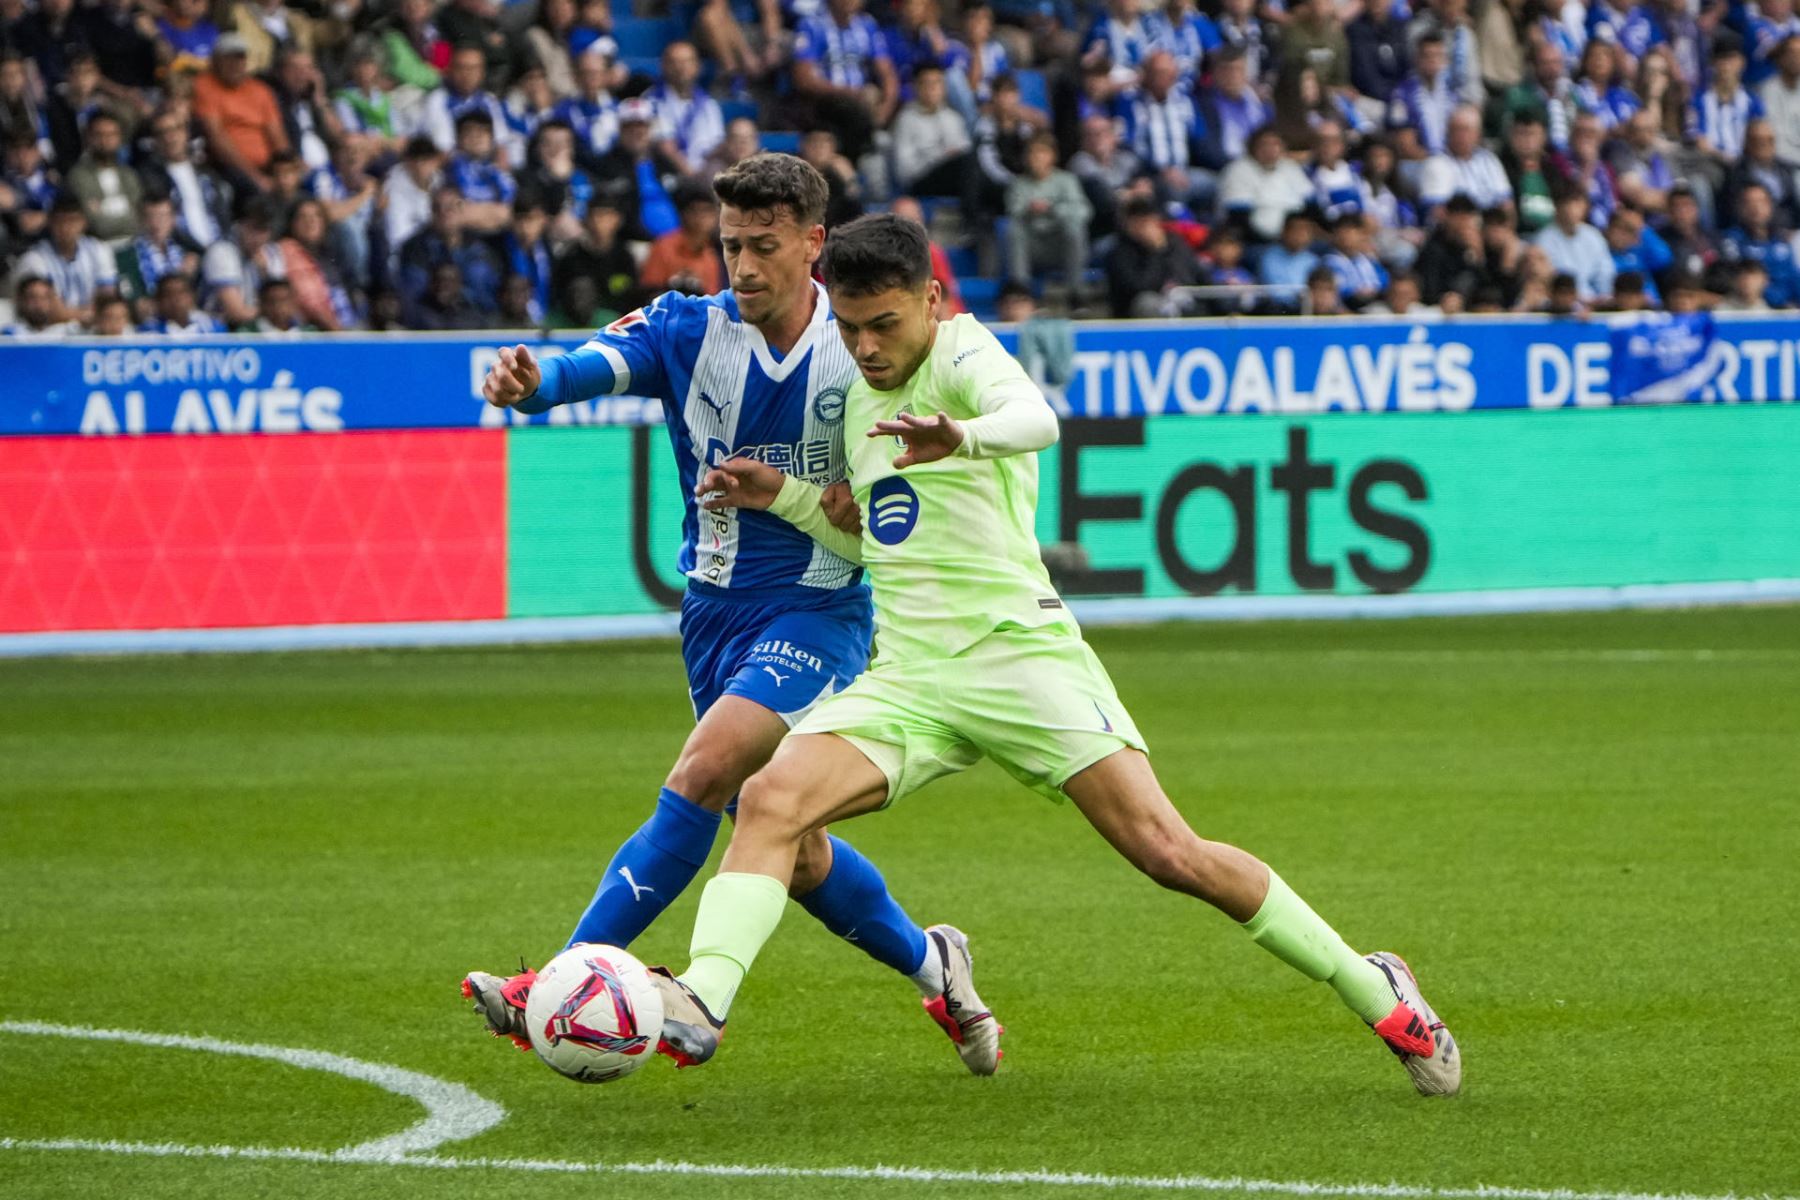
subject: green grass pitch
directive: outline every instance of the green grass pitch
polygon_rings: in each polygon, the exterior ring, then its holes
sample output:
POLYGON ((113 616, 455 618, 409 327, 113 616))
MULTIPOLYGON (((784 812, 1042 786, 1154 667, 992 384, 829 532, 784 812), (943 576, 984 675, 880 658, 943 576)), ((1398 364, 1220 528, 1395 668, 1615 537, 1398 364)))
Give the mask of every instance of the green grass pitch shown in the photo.
MULTIPOLYGON (((662 1060, 618 1086, 579 1088, 484 1035, 455 990, 460 975, 558 949, 614 845, 642 819, 691 719, 672 643, 467 651, 39 661, 0 664, 0 1018, 192 1035, 331 1051, 459 1082, 507 1109, 501 1124, 438 1155, 494 1159, 1051 1172, 1607 1192, 1800 1194, 1800 608, 1436 621, 1149 627, 1093 633, 1172 796, 1202 833, 1243 844, 1269 860, 1356 945, 1406 954, 1465 1048, 1465 1095, 1449 1102, 1418 1099, 1393 1059, 1333 999, 1259 951, 1223 918, 1138 878, 1064 806, 1046 805, 987 765, 840 830, 874 858, 917 918, 956 921, 972 934, 982 992, 1011 1029, 1000 1075, 968 1078, 908 986, 791 908, 732 1013, 732 1035, 710 1066, 678 1074, 662 1060)), ((0 1032, 0 1137, 335 1149, 401 1130, 421 1114, 413 1102, 344 1077, 243 1058, 0 1032)), ((18 1149, 0 1149, 0 1196, 530 1196, 711 1197, 1123 1196, 1144 1190, 989 1181, 586 1175, 18 1149)), ((635 947, 646 960, 684 962, 696 887, 635 947)))

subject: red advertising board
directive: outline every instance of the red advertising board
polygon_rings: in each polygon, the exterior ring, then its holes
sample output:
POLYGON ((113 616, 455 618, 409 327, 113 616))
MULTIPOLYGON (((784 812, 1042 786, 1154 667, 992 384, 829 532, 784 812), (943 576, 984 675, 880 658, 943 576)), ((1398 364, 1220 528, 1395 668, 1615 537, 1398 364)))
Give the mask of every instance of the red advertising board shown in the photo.
POLYGON ((503 430, 416 430, 297 435, 0 438, 0 631, 179 628, 484 618, 505 616, 506 448, 503 430))

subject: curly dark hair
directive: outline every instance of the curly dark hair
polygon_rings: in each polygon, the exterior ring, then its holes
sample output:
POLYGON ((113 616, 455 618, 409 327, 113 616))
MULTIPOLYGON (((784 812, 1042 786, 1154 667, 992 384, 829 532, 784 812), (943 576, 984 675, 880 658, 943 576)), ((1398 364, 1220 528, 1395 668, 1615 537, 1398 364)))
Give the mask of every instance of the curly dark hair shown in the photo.
POLYGON ((825 285, 834 292, 854 296, 868 296, 895 288, 911 291, 922 289, 932 277, 931 247, 924 228, 916 222, 889 213, 864 216, 834 229, 826 241, 820 264, 825 285))
POLYGON ((828 199, 828 185, 818 171, 799 157, 787 154, 766 152, 752 155, 719 174, 713 182, 713 191, 720 202, 748 212, 787 209, 802 228, 822 224, 828 199))

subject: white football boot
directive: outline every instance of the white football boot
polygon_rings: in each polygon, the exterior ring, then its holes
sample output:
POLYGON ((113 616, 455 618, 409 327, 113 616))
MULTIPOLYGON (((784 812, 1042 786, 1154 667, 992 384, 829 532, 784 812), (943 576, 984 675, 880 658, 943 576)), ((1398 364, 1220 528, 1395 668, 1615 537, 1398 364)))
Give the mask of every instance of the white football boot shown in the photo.
POLYGON ((967 936, 953 926, 940 924, 927 928, 927 954, 936 955, 941 966, 945 989, 938 996, 921 1001, 925 1010, 953 1041, 963 1062, 972 1073, 985 1076, 994 1074, 1003 1056, 999 1040, 1005 1031, 975 991, 972 976, 972 957, 967 936))
POLYGON ((1364 956, 1386 975, 1397 1001, 1394 1011, 1372 1027, 1403 1064, 1419 1094, 1430 1096, 1456 1095, 1461 1086, 1462 1062, 1457 1042, 1422 995, 1414 975, 1399 955, 1383 951, 1364 956))

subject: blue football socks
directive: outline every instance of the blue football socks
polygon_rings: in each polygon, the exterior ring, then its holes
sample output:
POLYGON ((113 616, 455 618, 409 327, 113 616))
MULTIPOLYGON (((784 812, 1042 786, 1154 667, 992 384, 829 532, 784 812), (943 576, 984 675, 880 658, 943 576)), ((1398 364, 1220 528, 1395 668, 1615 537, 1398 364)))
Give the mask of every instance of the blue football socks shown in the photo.
POLYGON ((668 788, 662 788, 654 814, 616 852, 590 904, 581 917, 567 944, 602 943, 628 947, 684 889, 707 861, 722 817, 668 788))
POLYGON ((830 838, 833 854, 831 869, 819 886, 796 900, 832 932, 857 946, 876 960, 910 977, 919 973, 925 962, 927 945, 924 932, 893 899, 878 868, 846 842, 834 836, 830 838))

